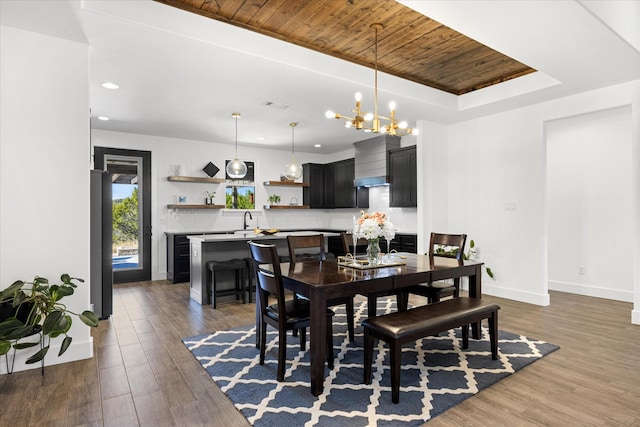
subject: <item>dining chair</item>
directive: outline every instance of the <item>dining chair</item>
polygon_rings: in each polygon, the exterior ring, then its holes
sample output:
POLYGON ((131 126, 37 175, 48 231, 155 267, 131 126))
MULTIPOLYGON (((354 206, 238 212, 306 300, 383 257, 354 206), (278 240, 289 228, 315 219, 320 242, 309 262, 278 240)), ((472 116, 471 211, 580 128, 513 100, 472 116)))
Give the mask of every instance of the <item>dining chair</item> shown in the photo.
MULTIPOLYGON (((259 332, 261 336, 260 341, 260 365, 264 365, 267 342, 267 326, 270 325, 278 330, 278 356, 277 381, 282 382, 284 378, 286 360, 287 338, 287 330, 299 330, 301 352, 306 350, 306 329, 310 324, 310 305, 308 300, 300 299, 285 299, 283 283, 278 254, 276 246, 272 244, 260 244, 249 240, 248 244, 256 268, 258 305, 260 312, 259 332), (275 295, 276 303, 268 306, 268 295, 275 295)), ((327 354, 327 362, 330 369, 334 367, 332 322, 334 311, 327 309, 327 328, 326 332, 327 354)))
MULTIPOLYGON (((323 233, 314 235, 300 236, 287 236, 288 249, 289 249, 290 262, 294 263, 297 262, 317 260, 326 260, 327 256, 325 250, 325 241, 323 233)), ((330 307, 345 304, 349 341, 354 342, 354 297, 341 297, 327 300, 327 306, 330 307)), ((301 298, 299 295, 295 298, 301 298)))
MULTIPOLYGON (((435 258, 444 258, 455 259, 462 264, 464 253, 464 249, 466 241, 466 234, 449 234, 431 233, 428 254, 431 264, 438 260, 435 258)), ((426 297, 429 304, 440 301, 442 297, 452 296, 454 298, 459 298, 460 283, 460 279, 456 278, 451 281, 440 281, 421 284, 410 287, 406 290, 406 295, 415 294, 426 297)))
POLYGON ((353 235, 342 231, 341 235, 341 239, 343 247, 343 251, 345 255, 349 253, 355 256, 357 252, 364 253, 368 244, 367 239, 363 238, 357 238, 354 249, 353 235), (359 247, 361 249, 358 251, 359 247))

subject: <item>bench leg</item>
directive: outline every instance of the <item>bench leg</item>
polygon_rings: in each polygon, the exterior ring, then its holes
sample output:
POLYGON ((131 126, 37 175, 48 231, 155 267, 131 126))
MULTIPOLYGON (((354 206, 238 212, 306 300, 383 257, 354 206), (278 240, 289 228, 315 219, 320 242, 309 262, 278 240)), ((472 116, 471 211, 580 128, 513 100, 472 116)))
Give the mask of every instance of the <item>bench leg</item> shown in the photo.
POLYGON ((498 313, 496 309, 488 319, 489 323, 489 332, 490 338, 492 359, 495 360, 498 358, 498 313))
POLYGON ((390 347, 390 363, 391 379, 392 401, 396 405, 399 401, 400 375, 401 354, 402 345, 397 343, 398 342, 389 343, 390 347))
POLYGON ((481 332, 481 322, 479 321, 475 322, 473 322, 471 326, 472 326, 472 335, 475 340, 479 340, 481 337, 480 338, 481 332))
POLYGON ((469 338, 469 326, 470 325, 466 324, 462 326, 462 347, 463 349, 467 349, 468 348, 469 338))
POLYGON ((364 334, 364 369, 363 384, 371 384, 372 366, 373 358, 373 354, 374 338, 365 327, 364 334))

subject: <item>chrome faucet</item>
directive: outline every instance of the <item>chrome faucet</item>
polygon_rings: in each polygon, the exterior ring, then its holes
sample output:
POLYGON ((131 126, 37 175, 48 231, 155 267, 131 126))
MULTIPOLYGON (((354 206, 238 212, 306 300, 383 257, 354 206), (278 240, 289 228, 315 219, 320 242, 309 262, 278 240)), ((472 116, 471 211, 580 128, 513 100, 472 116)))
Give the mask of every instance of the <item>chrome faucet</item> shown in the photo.
POLYGON ((249 215, 249 219, 251 220, 253 219, 250 211, 246 211, 244 214, 243 230, 246 230, 248 225, 247 222, 247 214, 249 215))

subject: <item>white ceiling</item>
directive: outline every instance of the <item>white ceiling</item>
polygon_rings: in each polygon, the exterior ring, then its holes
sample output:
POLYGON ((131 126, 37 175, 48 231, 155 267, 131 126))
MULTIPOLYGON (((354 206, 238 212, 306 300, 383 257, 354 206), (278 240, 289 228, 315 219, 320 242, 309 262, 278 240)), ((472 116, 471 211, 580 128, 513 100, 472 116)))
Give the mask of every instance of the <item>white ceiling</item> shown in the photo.
MULTIPOLYGON (((53 35, 90 44, 90 97, 93 128, 194 140, 234 143, 235 128, 231 112, 240 112, 239 144, 268 146, 288 150, 291 144, 290 122, 300 122, 295 131, 296 151, 331 153, 351 148, 352 142, 373 136, 344 128, 339 121, 323 118, 328 109, 347 115, 353 107, 353 92, 363 92, 363 108, 373 110, 373 70, 148 0, 110 1, 0 1, 2 24, 53 35), (268 100, 289 105, 285 110, 264 106, 268 100), (106 81, 116 82, 121 88, 114 91, 100 87, 106 81), (96 116, 111 117, 109 122, 97 121, 96 116)), ((461 96, 456 96, 383 74, 379 76, 379 108, 383 114, 389 101, 396 100, 398 116, 414 126, 418 120, 450 123, 628 81, 640 79, 640 1, 459 1, 406 1, 402 3, 539 71, 533 74, 461 96)))

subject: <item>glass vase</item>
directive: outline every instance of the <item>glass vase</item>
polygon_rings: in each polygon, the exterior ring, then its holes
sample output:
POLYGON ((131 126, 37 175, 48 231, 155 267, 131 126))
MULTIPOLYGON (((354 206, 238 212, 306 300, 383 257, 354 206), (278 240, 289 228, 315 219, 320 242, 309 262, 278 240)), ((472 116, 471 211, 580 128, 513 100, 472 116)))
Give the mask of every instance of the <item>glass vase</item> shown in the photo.
POLYGON ((378 265, 380 261, 380 248, 379 243, 380 239, 378 238, 368 240, 367 253, 367 258, 370 265, 378 265))

